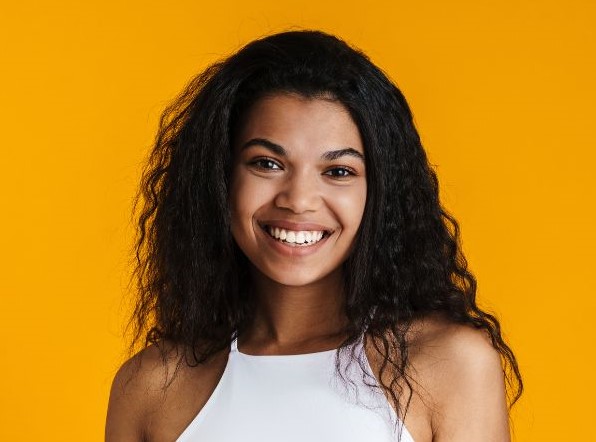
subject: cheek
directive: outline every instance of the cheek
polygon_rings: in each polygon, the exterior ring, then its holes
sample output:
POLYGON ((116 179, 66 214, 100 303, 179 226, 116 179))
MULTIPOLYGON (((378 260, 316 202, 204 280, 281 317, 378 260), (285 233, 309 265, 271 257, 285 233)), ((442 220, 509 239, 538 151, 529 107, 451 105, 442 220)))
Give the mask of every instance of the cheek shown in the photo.
POLYGON ((333 202, 333 210, 339 218, 344 230, 356 233, 359 227, 362 219, 366 201, 366 184, 352 189, 353 191, 348 193, 344 192, 338 192, 330 198, 333 202))
POLYGON ((246 174, 238 173, 234 178, 232 182, 229 201, 231 214, 232 233, 242 230, 250 229, 253 222, 253 218, 258 209, 265 204, 266 196, 265 187, 256 180, 246 174))
POLYGON ((243 189, 244 189, 242 176, 238 172, 236 169, 234 171, 231 182, 228 201, 231 217, 231 228, 232 234, 237 241, 237 236, 242 224, 243 214, 246 209, 243 203, 247 200, 243 194, 243 189))

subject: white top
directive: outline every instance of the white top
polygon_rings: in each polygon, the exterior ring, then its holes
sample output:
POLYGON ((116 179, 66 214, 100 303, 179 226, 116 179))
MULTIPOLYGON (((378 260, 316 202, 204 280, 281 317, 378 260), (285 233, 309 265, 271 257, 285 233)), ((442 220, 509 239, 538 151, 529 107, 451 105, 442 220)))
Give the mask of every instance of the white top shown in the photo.
POLYGON ((223 375, 208 401, 190 424, 178 438, 177 442, 201 441, 234 442, 327 442, 331 441, 354 442, 383 442, 396 441, 401 430, 401 442, 413 442, 412 438, 379 388, 363 349, 362 340, 356 344, 354 350, 363 368, 357 363, 349 363, 349 353, 342 349, 340 360, 342 373, 347 373, 347 382, 338 377, 335 364, 336 350, 297 355, 275 355, 261 356, 249 355, 239 352, 234 339, 223 375), (375 385, 375 390, 364 383, 375 385))

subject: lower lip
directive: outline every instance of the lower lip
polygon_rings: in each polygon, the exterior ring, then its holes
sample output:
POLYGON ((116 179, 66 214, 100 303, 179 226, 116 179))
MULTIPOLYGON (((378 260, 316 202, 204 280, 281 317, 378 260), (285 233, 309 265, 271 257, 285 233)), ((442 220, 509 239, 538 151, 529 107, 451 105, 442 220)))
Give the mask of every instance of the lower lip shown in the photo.
POLYGON ((287 245, 276 239, 267 233, 258 225, 258 229, 262 236, 264 236, 267 244, 279 253, 285 256, 296 257, 302 257, 310 255, 317 252, 322 247, 329 237, 325 236, 319 241, 317 243, 310 245, 305 245, 295 246, 287 245))

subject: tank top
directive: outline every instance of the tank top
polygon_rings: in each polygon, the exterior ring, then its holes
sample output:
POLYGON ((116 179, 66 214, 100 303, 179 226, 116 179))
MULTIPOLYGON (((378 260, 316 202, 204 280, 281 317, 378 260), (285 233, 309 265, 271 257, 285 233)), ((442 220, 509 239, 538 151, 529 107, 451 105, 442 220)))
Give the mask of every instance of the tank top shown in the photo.
POLYGON ((336 369, 336 350, 294 355, 270 355, 260 356, 244 354, 238 351, 236 338, 231 345, 231 349, 223 375, 209 399, 193 420, 178 438, 176 442, 258 442, 327 442, 336 440, 344 442, 387 442, 392 441, 413 442, 412 438, 380 389, 369 364, 361 339, 352 348, 342 349, 339 360, 342 376, 338 375, 336 369), (358 362, 351 362, 350 353, 353 349, 358 362))

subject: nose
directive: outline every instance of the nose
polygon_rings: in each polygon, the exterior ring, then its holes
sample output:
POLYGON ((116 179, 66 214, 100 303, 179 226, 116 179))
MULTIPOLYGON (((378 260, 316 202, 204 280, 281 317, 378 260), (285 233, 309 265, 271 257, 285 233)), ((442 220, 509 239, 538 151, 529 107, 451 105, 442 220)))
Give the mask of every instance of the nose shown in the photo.
POLYGON ((283 185, 277 194, 275 200, 275 205, 279 208, 287 209, 297 214, 312 211, 316 211, 320 206, 322 202, 322 196, 320 192, 319 186, 316 178, 305 173, 294 173, 285 180, 283 185))

